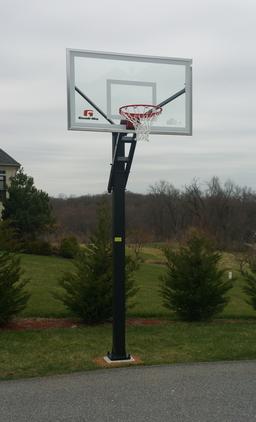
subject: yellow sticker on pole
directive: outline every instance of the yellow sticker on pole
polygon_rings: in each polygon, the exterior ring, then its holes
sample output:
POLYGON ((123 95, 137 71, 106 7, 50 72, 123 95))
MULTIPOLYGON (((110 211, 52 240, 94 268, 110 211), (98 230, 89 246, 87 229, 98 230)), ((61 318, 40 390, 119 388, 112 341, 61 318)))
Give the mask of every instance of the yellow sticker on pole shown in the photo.
POLYGON ((122 237, 114 237, 114 242, 122 242, 122 237))

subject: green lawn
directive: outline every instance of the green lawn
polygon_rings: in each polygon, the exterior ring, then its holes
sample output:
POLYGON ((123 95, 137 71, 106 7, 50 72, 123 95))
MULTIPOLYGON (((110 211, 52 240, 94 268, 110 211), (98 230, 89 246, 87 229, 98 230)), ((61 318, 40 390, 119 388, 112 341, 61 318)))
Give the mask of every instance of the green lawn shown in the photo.
MULTIPOLYGON (((144 364, 170 364, 180 362, 194 362, 243 359, 256 359, 256 323, 241 322, 236 324, 220 322, 215 322, 206 324, 192 323, 169 322, 156 326, 129 326, 127 330, 127 351, 139 356, 144 364)), ((111 324, 90 327, 67 329, 56 329, 37 331, 16 332, 6 331, 0 334, 1 341, 0 358, 0 379, 7 379, 23 377, 39 376, 92 369, 97 367, 93 360, 98 357, 103 357, 111 347, 111 324)))
MULTIPOLYGON (((26 309, 21 316, 26 317, 67 317, 70 315, 63 305, 52 296, 52 292, 58 289, 57 281, 62 273, 72 268, 72 261, 65 259, 54 257, 47 257, 23 254, 22 257, 22 265, 26 274, 31 280, 29 287, 31 294, 31 298, 26 309)), ((165 272, 164 259, 161 250, 151 247, 142 249, 144 261, 136 275, 136 282, 140 289, 135 299, 136 305, 128 311, 128 316, 133 317, 144 317, 167 318, 172 317, 171 312, 162 306, 160 292, 160 283, 159 276, 165 272)), ((244 301, 245 297, 241 288, 243 281, 238 272, 238 262, 234 255, 230 254, 224 254, 222 264, 227 270, 227 274, 231 270, 236 278, 234 286, 230 292, 231 301, 220 316, 222 318, 256 318, 256 312, 244 301)))
POLYGON ((158 317, 156 318, 166 317, 170 316, 170 312, 162 306, 161 301, 161 297, 159 292, 160 288, 160 283, 159 276, 164 273, 165 269, 163 265, 158 265, 143 263, 137 273, 136 277, 136 281, 139 288, 137 295, 135 300, 136 304, 132 309, 128 310, 128 316, 137 317, 158 317))
POLYGON ((27 288, 31 294, 31 297, 26 308, 21 316, 26 317, 68 317, 68 312, 64 307, 61 302, 57 301, 52 295, 52 292, 59 288, 57 282, 62 273, 72 268, 72 262, 73 261, 61 258, 22 254, 21 259, 22 267, 25 273, 25 276, 30 278, 30 282, 27 288))
MULTIPOLYGON (((243 359, 256 359, 256 312, 246 304, 241 288, 243 283, 238 271, 238 262, 235 256, 231 254, 223 254, 222 265, 228 271, 232 271, 236 278, 233 288, 230 293, 231 301, 221 315, 211 323, 184 323, 175 321, 171 313, 162 306, 159 292, 160 286, 159 276, 165 271, 164 258, 161 250, 152 247, 143 249, 144 262, 136 276, 137 283, 140 289, 136 297, 136 306, 128 311, 128 317, 154 318, 162 319, 161 325, 151 326, 127 326, 127 351, 139 356, 145 364, 154 364, 243 359)), ((0 331, 0 378, 4 379, 35 376, 94 369, 97 365, 93 362, 94 358, 104 356, 111 347, 112 328, 110 324, 64 329, 30 330, 21 332, 7 331, 0 331)), ((57 281, 63 272, 73 268, 72 261, 54 257, 47 257, 28 255, 21 255, 22 265, 26 275, 31 279, 28 288, 32 295, 27 308, 20 317, 69 317, 69 313, 60 302, 53 298, 52 292, 58 289, 57 281)))

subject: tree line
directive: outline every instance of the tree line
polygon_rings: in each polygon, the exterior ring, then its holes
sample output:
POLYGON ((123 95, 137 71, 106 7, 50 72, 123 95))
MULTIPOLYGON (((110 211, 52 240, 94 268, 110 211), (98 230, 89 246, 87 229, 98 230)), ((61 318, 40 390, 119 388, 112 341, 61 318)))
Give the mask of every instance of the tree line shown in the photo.
MULTIPOLYGON (((256 232, 256 192, 247 187, 241 187, 229 180, 223 183, 216 176, 203 185, 194 180, 182 189, 177 188, 168 181, 160 181, 151 186, 146 194, 139 194, 130 192, 126 192, 126 226, 128 242, 137 242, 141 243, 152 242, 180 241, 191 226, 203 231, 216 242, 216 246, 222 249, 241 249, 248 243, 254 243, 256 232)), ((100 195, 87 195, 79 197, 69 197, 49 198, 56 222, 55 236, 75 235, 83 242, 88 240, 96 225, 96 211, 99 204, 104 200, 111 207, 111 195, 104 194, 100 195)))
MULTIPOLYGON (((241 187, 230 181, 222 183, 216 176, 203 185, 196 180, 181 189, 176 187, 168 181, 160 181, 149 187, 148 192, 144 194, 133 193, 128 191, 126 195, 126 225, 127 241, 131 243, 170 242, 180 242, 189 229, 193 227, 200 230, 215 241, 216 247, 223 249, 241 250, 246 245, 255 243, 256 225, 256 192, 247 187, 241 187)), ((4 209, 2 213, 3 224, 0 224, 0 243, 6 243, 5 237, 11 244, 16 239, 23 250, 35 252, 37 248, 41 249, 46 246, 60 244, 62 239, 73 236, 81 243, 87 243, 95 229, 97 221, 97 209, 102 202, 106 203, 111 213, 111 195, 107 194, 97 195, 88 195, 77 197, 67 197, 51 198, 44 192, 36 188, 32 177, 26 175, 22 168, 13 179, 11 185, 8 189, 8 196, 4 202, 4 209)))

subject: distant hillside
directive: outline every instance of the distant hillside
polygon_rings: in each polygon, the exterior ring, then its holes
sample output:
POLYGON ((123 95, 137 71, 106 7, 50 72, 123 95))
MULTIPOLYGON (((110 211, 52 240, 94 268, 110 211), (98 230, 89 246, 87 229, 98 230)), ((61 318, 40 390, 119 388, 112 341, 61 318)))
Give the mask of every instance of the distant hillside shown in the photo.
MULTIPOLYGON (((206 185, 204 190, 197 182, 193 182, 182 190, 176 188, 170 183, 162 181, 150 187, 148 194, 139 194, 130 192, 126 192, 126 211, 127 239, 131 242, 155 242, 180 239, 189 227, 193 226, 205 231, 214 238, 220 248, 241 248, 245 243, 254 241, 256 230, 256 193, 246 187, 240 187, 229 181, 223 184, 219 182, 218 178, 214 177, 206 185)), ((60 236, 74 234, 82 240, 87 241, 96 223, 96 209, 102 201, 106 201, 111 211, 111 194, 89 195, 79 197, 57 198, 50 198, 58 227, 56 235, 60 236)))

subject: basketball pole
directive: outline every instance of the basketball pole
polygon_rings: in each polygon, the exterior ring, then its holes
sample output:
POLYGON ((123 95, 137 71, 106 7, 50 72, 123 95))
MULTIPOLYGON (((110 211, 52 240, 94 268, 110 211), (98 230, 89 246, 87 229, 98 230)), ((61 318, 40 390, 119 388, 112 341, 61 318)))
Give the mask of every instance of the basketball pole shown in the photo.
MULTIPOLYGON (((113 319, 112 342, 112 353, 108 352, 106 359, 108 361, 115 361, 134 360, 131 356, 126 353, 126 311, 125 272, 125 190, 130 171, 131 166, 137 141, 137 135, 135 132, 131 138, 125 134, 120 132, 116 133, 112 132, 112 162, 110 175, 108 185, 108 192, 112 194, 112 223, 113 279, 113 319), (125 144, 130 144, 129 155, 125 157, 125 144)), ((185 89, 182 89, 158 105, 147 107, 156 109, 172 101, 181 95, 185 93, 185 89)), ((127 124, 127 120, 123 119, 120 124, 127 124)), ((135 129, 135 122, 127 117, 133 124, 135 129)), ((153 111, 150 109, 149 114, 153 115, 153 111)), ((125 114, 119 113, 125 118, 125 114)), ((130 117, 133 115, 130 112, 130 117)))
POLYGON ((131 360, 130 355, 126 353, 126 329, 125 324, 126 320, 125 285, 125 189, 128 176, 126 168, 128 162, 132 160, 134 151, 131 152, 130 158, 125 156, 125 134, 112 133, 112 150, 113 160, 108 190, 112 192, 112 222, 113 268, 113 319, 112 342, 112 353, 108 352, 108 357, 111 361, 124 360, 131 360))

